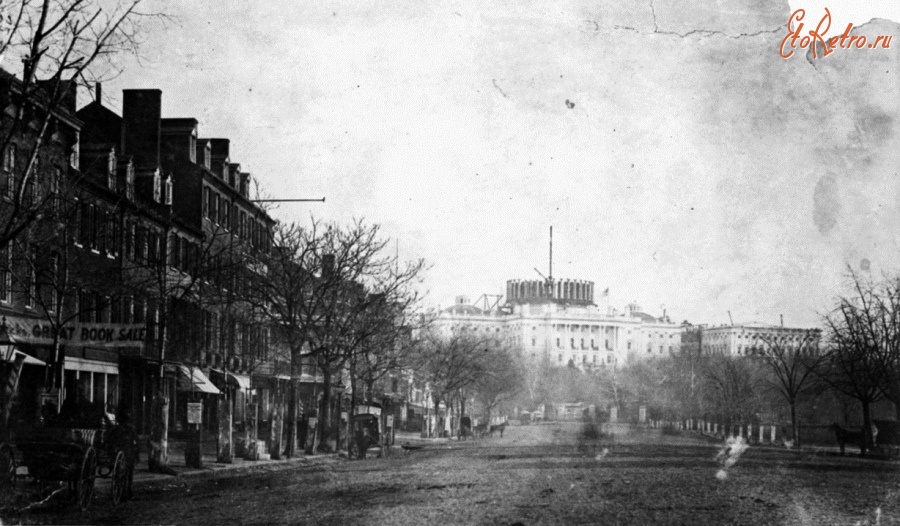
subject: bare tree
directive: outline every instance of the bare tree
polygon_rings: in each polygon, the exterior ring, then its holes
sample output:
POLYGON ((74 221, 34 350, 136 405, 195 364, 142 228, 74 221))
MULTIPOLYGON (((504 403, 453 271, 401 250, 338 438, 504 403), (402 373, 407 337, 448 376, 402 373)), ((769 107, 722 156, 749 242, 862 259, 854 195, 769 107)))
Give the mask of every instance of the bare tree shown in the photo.
POLYGON ((495 407, 518 394, 525 386, 525 373, 523 365, 513 351, 506 346, 500 345, 491 348, 484 354, 481 365, 482 373, 473 386, 477 399, 487 414, 488 422, 495 407))
POLYGON ((885 340, 889 338, 879 320, 889 315, 883 311, 885 304, 879 296, 878 288, 854 274, 850 274, 854 293, 850 296, 838 298, 836 308, 825 317, 828 347, 826 351, 826 359, 821 376, 834 389, 860 402, 863 414, 864 446, 873 444, 871 406, 885 397, 885 393, 890 392, 890 370, 885 367, 885 357, 890 354, 885 349, 885 340))
POLYGON ((0 249, 6 247, 33 223, 52 212, 44 201, 35 201, 28 198, 27 189, 39 172, 39 154, 48 144, 61 141, 63 135, 68 135, 70 164, 77 166, 78 149, 76 136, 62 124, 67 119, 63 114, 75 114, 75 86, 91 84, 118 73, 118 58, 124 53, 136 53, 143 23, 162 17, 139 12, 140 0, 22 0, 0 3, 0 60, 22 61, 22 74, 20 80, 3 71, 10 107, 0 123, 0 150, 4 155, 5 165, 21 173, 15 188, 10 190, 11 206, 5 206, 0 214, 0 249))
POLYGON ((797 411, 798 405, 804 396, 811 394, 815 391, 817 375, 825 359, 825 355, 821 354, 811 341, 803 341, 793 346, 783 338, 773 335, 763 336, 763 347, 759 352, 758 357, 767 365, 770 375, 764 380, 789 405, 794 442, 794 447, 800 448, 800 423, 797 411))
POLYGON ((461 390, 475 385, 484 375, 484 367, 485 355, 489 353, 493 343, 492 339, 475 335, 470 332, 459 332, 447 335, 430 332, 423 339, 422 349, 416 361, 415 367, 425 381, 430 385, 435 416, 439 414, 440 403, 449 403, 452 397, 461 390))
POLYGON ((350 357, 371 352, 376 338, 397 327, 387 322, 387 314, 408 315, 412 306, 419 300, 414 288, 424 268, 423 261, 400 264, 396 257, 385 254, 388 240, 381 237, 379 227, 358 220, 346 227, 335 224, 324 224, 314 220, 307 227, 294 224, 277 226, 275 233, 275 247, 267 263, 266 277, 254 288, 260 293, 254 303, 276 327, 291 352, 292 376, 299 377, 303 363, 310 363, 322 374, 323 382, 318 411, 322 424, 318 429, 324 448, 329 434, 334 432, 331 405, 331 387, 335 377, 341 374, 350 357))
POLYGON ((722 417, 725 425, 748 422, 759 412, 763 405, 761 398, 761 381, 758 367, 750 361, 736 357, 720 355, 709 356, 703 371, 704 387, 703 393, 708 406, 722 417))

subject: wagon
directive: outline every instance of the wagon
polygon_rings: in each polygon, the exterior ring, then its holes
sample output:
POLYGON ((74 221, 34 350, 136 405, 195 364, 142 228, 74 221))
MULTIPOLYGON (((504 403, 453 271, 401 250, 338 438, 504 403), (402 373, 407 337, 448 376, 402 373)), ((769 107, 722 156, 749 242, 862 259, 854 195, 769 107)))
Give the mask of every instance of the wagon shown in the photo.
POLYGON ((137 438, 133 428, 126 426, 112 425, 96 429, 72 428, 36 427, 17 435, 12 443, 0 443, 0 491, 9 492, 13 490, 18 477, 17 470, 20 465, 27 468, 27 477, 34 479, 43 487, 49 482, 66 482, 79 508, 84 511, 89 507, 94 493, 94 483, 97 478, 111 479, 111 499, 116 505, 124 498, 129 497, 137 453, 137 438))
POLYGON ((379 444, 381 439, 379 417, 373 414, 358 414, 353 417, 355 435, 348 445, 348 457, 352 459, 364 459, 367 451, 369 447, 379 444))

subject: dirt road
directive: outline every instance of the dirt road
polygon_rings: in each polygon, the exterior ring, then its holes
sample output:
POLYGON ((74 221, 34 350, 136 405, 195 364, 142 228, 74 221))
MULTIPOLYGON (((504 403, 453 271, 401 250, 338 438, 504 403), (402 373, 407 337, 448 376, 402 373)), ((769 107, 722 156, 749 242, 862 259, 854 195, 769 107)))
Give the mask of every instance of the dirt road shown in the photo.
POLYGON ((121 524, 436 524, 639 524, 746 525, 900 524, 900 471, 896 463, 848 457, 810 455, 771 448, 750 447, 727 469, 727 457, 715 458, 723 446, 695 436, 662 435, 655 430, 624 432, 595 441, 582 441, 579 424, 508 427, 504 437, 462 442, 429 443, 422 450, 353 462, 338 460, 318 466, 213 479, 178 480, 137 488, 135 500, 115 507, 99 496, 88 513, 60 509, 6 518, 3 522, 121 524))

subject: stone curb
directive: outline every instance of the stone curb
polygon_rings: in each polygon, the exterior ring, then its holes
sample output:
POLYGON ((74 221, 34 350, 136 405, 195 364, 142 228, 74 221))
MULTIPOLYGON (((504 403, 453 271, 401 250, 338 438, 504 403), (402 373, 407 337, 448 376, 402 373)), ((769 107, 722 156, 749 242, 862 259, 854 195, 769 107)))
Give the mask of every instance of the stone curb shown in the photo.
POLYGON ((282 460, 256 461, 248 461, 237 464, 226 464, 210 463, 216 467, 181 469, 176 468, 177 475, 169 475, 149 472, 143 470, 134 472, 133 486, 145 485, 162 482, 173 482, 186 479, 191 480, 206 478, 213 478, 221 476, 237 476, 245 472, 260 471, 278 471, 295 467, 314 466, 328 463, 340 458, 338 454, 308 456, 282 460))

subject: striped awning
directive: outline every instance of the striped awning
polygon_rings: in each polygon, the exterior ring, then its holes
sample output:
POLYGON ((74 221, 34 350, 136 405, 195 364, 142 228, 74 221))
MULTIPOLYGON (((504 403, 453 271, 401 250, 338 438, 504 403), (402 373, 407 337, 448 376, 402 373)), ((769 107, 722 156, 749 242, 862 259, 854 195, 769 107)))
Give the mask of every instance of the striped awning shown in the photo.
MULTIPOLYGON (((46 365, 45 362, 18 350, 14 350, 13 354, 10 357, 10 362, 14 362, 17 355, 25 355, 24 364, 29 365, 46 365)), ((7 353, 5 352, 0 353, 0 357, 3 361, 7 361, 7 353)))
POLYGON ((212 394, 221 394, 221 392, 199 368, 191 367, 179 364, 178 367, 183 376, 191 382, 192 390, 198 391, 203 393, 212 394))

